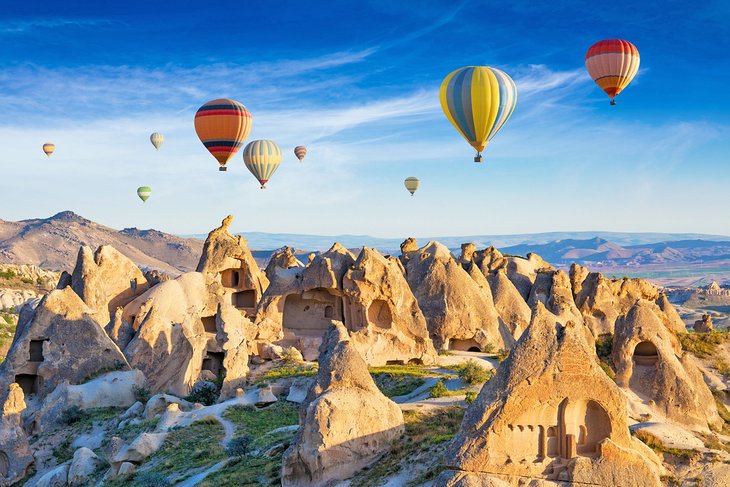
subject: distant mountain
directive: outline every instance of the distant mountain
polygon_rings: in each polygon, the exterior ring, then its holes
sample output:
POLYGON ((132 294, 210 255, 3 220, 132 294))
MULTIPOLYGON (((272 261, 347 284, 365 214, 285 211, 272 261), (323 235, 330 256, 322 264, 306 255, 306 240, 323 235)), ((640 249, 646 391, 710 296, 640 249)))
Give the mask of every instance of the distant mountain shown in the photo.
POLYGON ((45 219, 33 219, 16 222, 0 220, 0 263, 34 264, 46 269, 60 271, 72 271, 80 245, 88 245, 94 249, 103 244, 111 245, 143 268, 152 268, 176 274, 182 271, 194 270, 202 250, 202 241, 197 239, 183 238, 154 230, 141 230, 130 228, 119 231, 96 223, 69 211, 65 211, 45 219))
MULTIPOLYGON (((680 241, 713 241, 730 242, 730 236, 677 233, 630 233, 597 231, 593 232, 551 232, 526 234, 449 236, 433 237, 417 237, 419 242, 424 244, 430 240, 436 240, 453 250, 458 250, 463 242, 474 242, 479 249, 492 245, 498 248, 512 247, 523 244, 532 248, 538 245, 559 241, 602 239, 622 247, 680 241)), ((400 244, 408 235, 396 238, 383 238, 366 235, 334 235, 330 236, 299 234, 276 234, 260 232, 242 232, 252 249, 268 250, 288 246, 315 251, 327 250, 336 241, 349 248, 356 248, 364 245, 388 252, 398 252, 400 244)), ((191 234, 184 237, 204 239, 207 234, 191 234)))

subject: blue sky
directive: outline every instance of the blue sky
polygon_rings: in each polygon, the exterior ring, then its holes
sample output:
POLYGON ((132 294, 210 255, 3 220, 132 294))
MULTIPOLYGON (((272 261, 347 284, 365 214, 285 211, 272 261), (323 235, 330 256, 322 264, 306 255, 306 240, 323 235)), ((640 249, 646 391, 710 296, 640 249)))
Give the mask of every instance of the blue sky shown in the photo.
POLYGON ((730 235, 730 123, 727 81, 730 76, 730 5, 724 1, 706 2, 700 9, 685 2, 613 2, 607 11, 604 2, 417 2, 379 2, 211 1, 188 7, 178 2, 19 2, 4 6, 0 18, 0 170, 4 180, 0 218, 10 220, 47 216, 67 208, 110 227, 152 227, 181 234, 206 232, 229 213, 236 215, 235 230, 322 234, 368 234, 376 236, 497 234, 571 230, 694 232, 730 235), (482 165, 472 163, 473 151, 441 113, 437 93, 442 78, 464 65, 490 65, 507 71, 517 83, 519 97, 514 115, 488 147, 482 165), (236 154, 223 174, 194 134, 193 117, 200 104, 222 96, 242 101, 255 117, 250 139, 275 139, 285 152, 284 161, 263 192, 236 154), (594 41, 615 37, 631 40, 642 54, 641 70, 614 107, 584 71, 584 52, 594 41), (419 176, 422 187, 412 199, 402 185, 406 176, 419 176), (147 138, 155 130, 166 135, 165 145, 156 153, 147 138), (153 187, 152 199, 142 205, 134 192, 141 184, 153 187), (310 150, 303 164, 296 162, 291 148, 302 143, 310 150), (46 140, 56 143, 56 153, 48 160, 40 150, 46 140))

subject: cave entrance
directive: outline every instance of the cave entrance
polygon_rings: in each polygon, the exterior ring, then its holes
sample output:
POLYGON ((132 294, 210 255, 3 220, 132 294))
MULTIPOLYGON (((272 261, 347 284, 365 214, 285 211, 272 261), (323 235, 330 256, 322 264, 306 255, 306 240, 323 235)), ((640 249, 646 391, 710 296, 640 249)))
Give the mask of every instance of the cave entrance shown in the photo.
POLYGON ((233 288, 239 288, 241 283, 241 269, 227 269, 221 272, 221 282, 224 287, 233 288))
POLYGON ((31 340, 29 346, 29 358, 30 362, 44 362, 43 347, 43 340, 37 339, 35 340, 31 340))
POLYGON ((40 383, 40 379, 37 375, 33 374, 19 374, 15 376, 14 381, 20 386, 23 391, 24 395, 27 396, 37 393, 39 388, 40 383))
POLYGON ((482 351, 481 346, 472 338, 470 339, 453 339, 449 340, 448 349, 457 351, 480 352, 482 351))
POLYGON ((384 329, 389 329, 392 325, 392 315, 388 303, 384 300, 376 299, 369 305, 367 314, 369 323, 384 329))
POLYGON ((569 401, 565 399, 561 403, 558 409, 558 446, 561 458, 568 459, 578 456, 595 456, 598 451, 598 444, 604 439, 609 437, 612 429, 609 416, 605 409, 598 403, 592 400, 578 400, 569 401))
POLYGON ((332 320, 344 321, 342 298, 331 293, 327 289, 321 288, 305 292, 301 294, 291 294, 285 298, 283 318, 283 326, 285 330, 301 336, 321 336, 329 327, 332 320))
POLYGON ((224 352, 207 352, 203 360, 201 369, 210 371, 218 378, 224 371, 223 361, 224 361, 224 352))
POLYGON ((252 309, 256 307, 255 290, 243 290, 232 294, 232 305, 239 309, 244 308, 252 309))
POLYGON ((658 362, 658 352, 656 347, 651 341, 642 341, 636 345, 633 356, 633 360, 637 365, 652 366, 658 362))
POLYGON ((205 332, 211 334, 217 334, 216 320, 216 316, 214 315, 212 316, 202 317, 201 319, 203 326, 205 332))

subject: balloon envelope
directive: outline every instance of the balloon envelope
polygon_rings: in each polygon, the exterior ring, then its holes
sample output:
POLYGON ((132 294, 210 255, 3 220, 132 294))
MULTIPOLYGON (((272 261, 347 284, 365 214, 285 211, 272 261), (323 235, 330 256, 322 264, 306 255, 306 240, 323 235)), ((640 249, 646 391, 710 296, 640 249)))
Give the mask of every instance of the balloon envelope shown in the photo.
POLYGON ((637 48, 631 43, 625 40, 611 39, 597 42, 590 47, 586 54, 585 62, 587 70, 594 81, 611 99, 613 104, 615 104, 614 98, 628 85, 638 72, 640 61, 640 56, 637 48))
POLYGON ((303 160, 307 153, 307 151, 306 147, 302 146, 298 146, 294 148, 294 152, 297 158, 301 161, 303 160))
POLYGON ((150 134, 150 140, 155 149, 159 150, 160 146, 164 143, 164 136, 161 134, 157 132, 150 134))
POLYGON ((246 145, 243 151, 243 158, 246 167, 261 184, 261 189, 265 189, 265 185, 279 166, 282 159, 282 154, 278 145, 274 142, 270 140, 255 140, 246 145))
POLYGON ((407 190, 413 195, 420 186, 420 181, 418 178, 414 177, 409 177, 405 179, 404 184, 407 190))
POLYGON ((137 194, 140 199, 144 202, 148 201, 147 200, 151 195, 152 191, 150 187, 146 186, 142 186, 137 189, 137 194))
POLYGON ((220 164, 220 170, 225 170, 225 165, 228 161, 238 150, 248 136, 252 125, 252 117, 243 104, 230 99, 218 99, 209 102, 200 107, 195 116, 195 126, 196 132, 201 141, 220 164))
POLYGON ((45 143, 42 148, 44 153, 50 158, 51 154, 55 151, 55 145, 52 143, 45 143))
POLYGON ((504 125, 513 113, 517 98, 517 90, 514 81, 505 73, 498 69, 486 66, 470 66, 455 70, 443 80, 440 90, 440 102, 445 115, 457 130, 477 152, 474 162, 481 162, 481 152, 504 125))

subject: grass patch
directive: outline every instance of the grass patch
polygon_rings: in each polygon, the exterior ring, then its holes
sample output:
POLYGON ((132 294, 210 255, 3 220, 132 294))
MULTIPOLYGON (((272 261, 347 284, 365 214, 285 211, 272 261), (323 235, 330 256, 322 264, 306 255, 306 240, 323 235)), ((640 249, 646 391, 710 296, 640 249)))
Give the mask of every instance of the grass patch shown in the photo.
POLYGON ((405 432, 403 436, 393 447, 392 451, 384 456, 370 468, 359 473, 352 480, 351 487, 363 487, 377 485, 384 479, 399 472, 404 468, 410 467, 403 464, 407 457, 409 463, 416 461, 425 468, 420 474, 411 478, 407 485, 412 486, 431 480, 437 476, 443 465, 443 452, 447 442, 453 438, 459 428, 465 411, 459 407, 449 407, 428 413, 416 411, 404 411, 405 427, 405 432))
POLYGON ((298 424, 299 418, 299 412, 298 405, 284 401, 280 401, 262 409, 258 409, 254 407, 238 406, 229 407, 223 414, 224 418, 230 421, 234 424, 236 431, 236 435, 251 435, 254 439, 254 447, 256 447, 256 439, 273 430, 281 427, 298 424))
POLYGON ((254 381, 254 384, 272 381, 285 378, 302 377, 306 377, 316 375, 319 366, 299 363, 281 363, 266 372, 254 381))
POLYGON ((389 365, 377 367, 369 367, 368 371, 372 374, 386 373, 393 375, 407 375, 417 377, 428 377, 441 376, 445 375, 434 371, 423 365, 418 365, 413 364, 409 365, 389 365))
POLYGON ((432 398, 450 397, 454 396, 465 395, 468 391, 464 389, 456 390, 452 391, 447 389, 445 385, 441 379, 429 390, 429 397, 432 398))
POLYGON ((95 423, 99 422, 103 423, 115 420, 124 409, 112 407, 108 408, 99 408, 82 410, 76 406, 72 406, 63 412, 60 417, 60 425, 63 429, 61 431, 65 436, 63 440, 53 449, 52 453, 58 463, 62 463, 72 458, 75 450, 71 445, 74 439, 80 435, 90 431, 95 423))
MULTIPOLYGON (((151 468, 144 471, 149 474, 160 474, 169 478, 171 474, 180 473, 187 474, 196 469, 213 464, 227 457, 221 443, 225 433, 223 427, 217 420, 205 418, 186 427, 171 430, 159 451, 152 457, 151 468)), ((176 480, 182 480, 181 476, 176 480)))
POLYGON ((234 406, 227 409, 223 416, 235 424, 237 438, 246 438, 247 454, 232 458, 225 467, 209 476, 199 485, 203 487, 250 486, 277 486, 281 484, 280 474, 283 453, 289 445, 295 433, 291 431, 270 432, 282 427, 298 424, 298 406, 287 402, 279 402, 260 410, 254 407, 234 406), (265 454, 276 447, 270 455, 265 454))
POLYGON ((425 378, 416 376, 412 376, 404 374, 393 374, 387 372, 383 373, 371 373, 376 384, 383 394, 388 397, 393 397, 406 395, 411 393, 424 384, 425 378))
POLYGON ((683 349, 692 353, 699 358, 710 358, 716 353, 717 346, 729 340, 729 336, 727 332, 723 332, 713 331, 714 332, 700 333, 693 332, 680 334, 677 335, 683 349))
POLYGON ((669 448, 665 446, 653 435, 645 431, 638 431, 633 434, 649 447, 656 452, 672 456, 689 460, 699 457, 702 454, 696 450, 690 450, 675 448, 669 448))
POLYGON ((481 366, 476 360, 470 359, 468 361, 457 366, 455 370, 462 381, 468 384, 473 385, 482 384, 488 381, 493 375, 493 371, 481 366))

